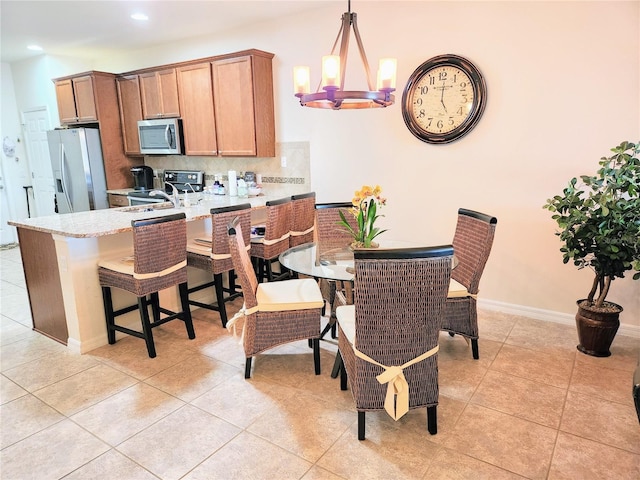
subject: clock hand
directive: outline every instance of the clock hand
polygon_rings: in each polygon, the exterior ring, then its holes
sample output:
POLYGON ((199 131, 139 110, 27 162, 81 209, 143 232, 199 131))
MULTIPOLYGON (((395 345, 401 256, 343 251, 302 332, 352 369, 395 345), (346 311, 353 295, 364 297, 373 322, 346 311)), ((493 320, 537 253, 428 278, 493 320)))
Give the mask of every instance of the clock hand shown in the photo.
POLYGON ((441 103, 445 111, 446 112, 448 113, 446 106, 443 99, 445 87, 446 88, 443 80, 443 85, 441 88, 441 103))

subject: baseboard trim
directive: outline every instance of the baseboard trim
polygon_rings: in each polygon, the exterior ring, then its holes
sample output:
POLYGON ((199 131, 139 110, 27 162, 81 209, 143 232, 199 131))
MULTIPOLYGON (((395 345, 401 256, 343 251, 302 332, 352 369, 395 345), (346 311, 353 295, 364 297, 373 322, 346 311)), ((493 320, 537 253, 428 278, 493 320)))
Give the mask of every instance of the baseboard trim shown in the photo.
MULTIPOLYGON (((501 312, 514 315, 518 315, 534 319, 568 325, 575 325, 575 315, 567 314, 554 311, 525 306, 484 299, 479 298, 478 301, 478 306, 488 310, 501 312)), ((618 330, 617 334, 636 338, 640 338, 640 326, 621 324, 618 330)))

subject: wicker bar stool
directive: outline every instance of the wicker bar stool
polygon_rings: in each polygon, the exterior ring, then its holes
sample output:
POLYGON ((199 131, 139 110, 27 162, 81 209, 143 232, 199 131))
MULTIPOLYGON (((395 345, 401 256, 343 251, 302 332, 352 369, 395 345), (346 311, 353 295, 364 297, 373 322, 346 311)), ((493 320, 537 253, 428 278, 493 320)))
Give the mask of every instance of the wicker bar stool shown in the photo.
POLYGON ((452 245, 388 250, 355 250, 354 257, 356 294, 353 305, 339 306, 337 311, 341 390, 350 389, 358 412, 358 440, 365 440, 365 412, 385 410, 396 421, 411 409, 427 407, 427 429, 432 435, 437 433, 438 377, 437 355, 441 316, 444 310, 450 279, 453 254, 452 245))
POLYGON ((116 331, 128 334, 145 340, 149 357, 154 358, 156 354, 152 331, 153 328, 175 319, 184 320, 189 339, 194 339, 195 335, 188 301, 186 261, 186 222, 184 213, 132 221, 133 233, 133 256, 122 258, 101 260, 98 265, 98 276, 102 289, 109 345, 116 342, 116 331), (158 292, 178 285, 182 312, 174 312, 160 306, 158 292), (138 299, 137 304, 114 311, 111 290, 112 286, 134 294, 138 299), (139 309, 142 325, 142 332, 115 324, 115 317, 139 309), (153 322, 149 320, 148 305, 152 306, 153 322))
POLYGON ((471 210, 460 208, 458 212, 458 219, 453 241, 454 250, 458 263, 451 276, 452 278, 445 309, 442 319, 441 329, 448 332, 453 337, 456 333, 471 341, 473 359, 479 359, 478 340, 479 336, 476 305, 479 283, 492 247, 497 221, 495 217, 471 210))
POLYGON ((266 202, 267 216, 265 227, 265 233, 263 237, 251 237, 251 256, 256 260, 255 268, 258 282, 279 280, 289 277, 289 273, 281 271, 275 275, 272 269, 272 263, 278 260, 279 255, 289 248, 289 239, 291 227, 291 209, 292 205, 290 196, 281 199, 266 202))
POLYGON ((292 204, 292 222, 289 240, 289 246, 292 247, 306 243, 313 242, 314 238, 315 212, 315 202, 316 196, 315 191, 303 194, 291 196, 292 204))
POLYGON ((200 238, 192 239, 187 242, 187 266, 210 272, 213 276, 213 280, 201 285, 193 286, 188 289, 189 294, 211 287, 215 288, 216 303, 208 304, 189 298, 189 304, 219 312, 222 326, 226 328, 227 320, 226 303, 242 295, 242 292, 237 290, 235 280, 235 274, 228 243, 227 225, 235 217, 239 217, 244 232, 246 244, 249 246, 251 218, 251 205, 248 203, 234 206, 210 209, 212 228, 211 237, 204 239, 200 238), (224 287, 223 276, 224 272, 228 272, 228 286, 224 287))
POLYGON ((235 328, 236 320, 245 318, 242 333, 246 361, 245 368, 245 378, 250 378, 252 359, 254 355, 283 344, 299 340, 310 339, 312 344, 315 374, 320 375, 320 357, 319 342, 321 309, 324 302, 316 282, 312 279, 292 279, 275 282, 259 283, 246 250, 241 226, 237 218, 230 224, 228 229, 230 250, 236 272, 243 291, 244 303, 242 309, 229 321, 227 329, 235 328))
MULTIPOLYGON (((354 206, 349 202, 335 202, 315 204, 316 222, 315 238, 319 255, 325 251, 344 247, 353 242, 353 238, 349 232, 338 224, 341 219, 339 213, 342 210, 347 220, 353 228, 357 228, 356 218, 348 211, 354 206)), ((324 279, 320 279, 319 283, 323 296, 330 309, 329 321, 321 333, 321 339, 330 329, 332 338, 336 338, 336 318, 335 311, 337 306, 346 304, 352 298, 351 287, 346 282, 324 279), (342 295, 336 296, 336 292, 342 292, 342 295)))

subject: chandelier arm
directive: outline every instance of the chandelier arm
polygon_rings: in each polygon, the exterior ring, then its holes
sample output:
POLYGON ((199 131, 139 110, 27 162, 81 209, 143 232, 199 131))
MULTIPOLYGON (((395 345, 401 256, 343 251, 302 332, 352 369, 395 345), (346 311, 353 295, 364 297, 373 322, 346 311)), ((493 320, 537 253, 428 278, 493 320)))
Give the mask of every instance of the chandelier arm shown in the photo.
POLYGON ((340 67, 341 71, 340 88, 342 90, 344 90, 344 85, 348 52, 349 41, 351 30, 351 26, 352 20, 355 16, 355 13, 348 12, 343 14, 342 19, 342 24, 341 28, 342 32, 342 36, 340 50, 340 67))
POLYGON ((369 91, 375 91, 374 86, 372 82, 370 69, 369 64, 367 60, 366 55, 361 37, 358 29, 357 22, 357 16, 354 12, 353 17, 353 29, 359 51, 366 75, 368 84, 369 91))

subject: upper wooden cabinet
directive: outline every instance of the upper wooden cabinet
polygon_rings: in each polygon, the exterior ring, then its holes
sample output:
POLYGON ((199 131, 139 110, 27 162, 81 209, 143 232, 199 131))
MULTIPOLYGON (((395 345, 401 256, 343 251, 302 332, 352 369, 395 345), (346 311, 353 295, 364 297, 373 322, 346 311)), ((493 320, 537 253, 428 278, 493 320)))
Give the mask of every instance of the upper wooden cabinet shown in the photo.
POLYGON ((138 75, 129 75, 116 78, 117 86, 118 100, 120 111, 120 117, 123 134, 124 148, 125 154, 130 155, 140 155, 139 134, 137 122, 143 119, 142 113, 140 88, 138 75))
POLYGON ((259 55, 255 54, 222 59, 212 62, 215 116, 217 120, 217 128, 218 154, 222 156, 248 156, 271 157, 275 156, 275 134, 272 65, 272 55, 259 55))
POLYGON ((143 117, 146 119, 180 117, 176 71, 175 67, 162 70, 139 74, 143 117))
POLYGON ((273 54, 252 49, 239 52, 129 72, 118 77, 118 92, 125 151, 130 155, 140 155, 137 124, 137 120, 170 117, 181 117, 185 155, 212 156, 244 156, 275 157, 275 130, 272 63, 273 54))
MULTIPOLYGON (((130 172, 130 168, 142 163, 142 157, 133 159, 125 155, 121 120, 116 83, 116 75, 104 72, 92 71, 70 76, 53 79, 56 91, 60 121, 62 125, 69 125, 80 126, 87 123, 98 124, 107 185, 107 189, 118 189, 133 187, 133 177, 130 172)), ((140 104, 138 97, 138 109, 140 104)))
POLYGON ((218 155, 214 109, 213 92, 210 62, 205 63, 192 65, 177 68, 177 74, 179 97, 179 101, 182 120, 182 125, 185 155, 218 155))
POLYGON ((93 75, 83 75, 81 76, 55 81, 55 86, 60 122, 64 124, 87 123, 98 122, 98 117, 94 95, 93 75))

